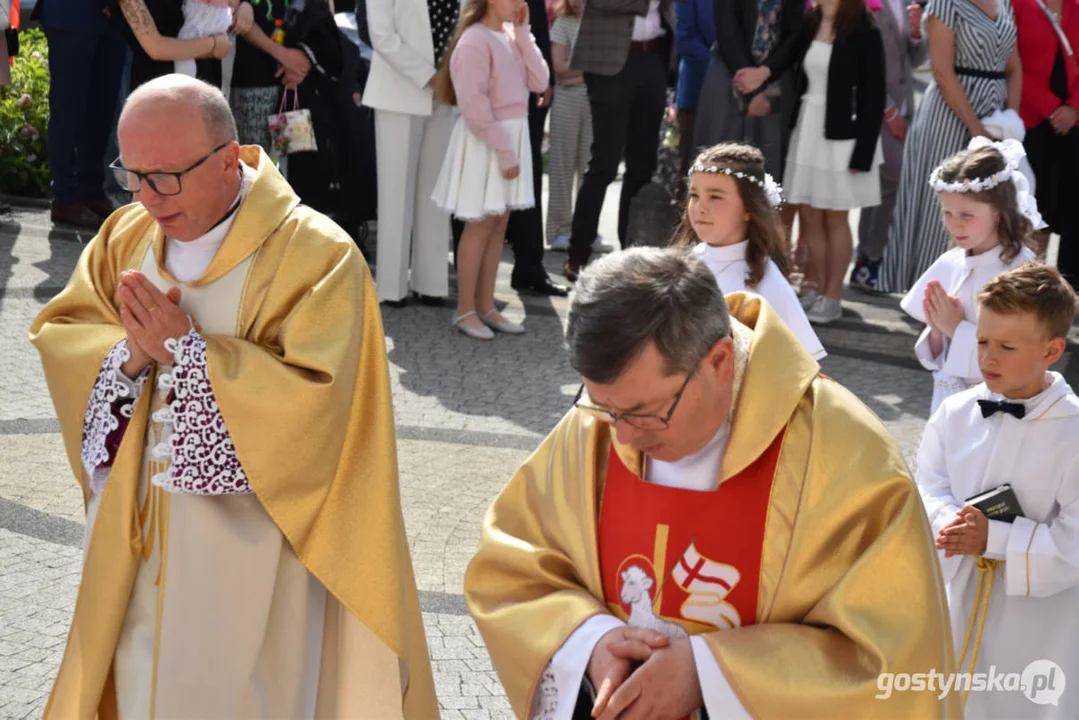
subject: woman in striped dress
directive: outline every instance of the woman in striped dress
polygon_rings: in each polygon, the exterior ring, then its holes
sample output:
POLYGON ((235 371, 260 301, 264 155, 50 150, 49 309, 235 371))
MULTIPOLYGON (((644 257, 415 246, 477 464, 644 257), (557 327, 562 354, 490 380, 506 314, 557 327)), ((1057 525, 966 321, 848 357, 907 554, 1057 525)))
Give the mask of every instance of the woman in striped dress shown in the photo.
POLYGON ((928 183, 929 173, 945 159, 966 147, 973 136, 990 136, 981 121, 996 111, 1007 109, 1018 110, 1021 92, 1021 68, 1016 47, 1016 29, 1010 0, 930 0, 925 12, 933 79, 916 113, 906 142, 897 203, 879 276, 881 292, 906 292, 934 261, 948 249, 949 239, 940 217, 939 202, 928 183))

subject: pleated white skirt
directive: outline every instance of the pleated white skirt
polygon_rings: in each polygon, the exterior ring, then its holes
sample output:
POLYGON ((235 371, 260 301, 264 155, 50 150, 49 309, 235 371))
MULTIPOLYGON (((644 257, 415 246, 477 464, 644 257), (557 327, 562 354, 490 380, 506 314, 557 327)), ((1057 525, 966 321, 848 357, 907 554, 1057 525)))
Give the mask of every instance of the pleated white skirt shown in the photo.
POLYGON ((431 198, 442 209, 465 221, 477 221, 489 216, 500 215, 507 211, 530 208, 535 205, 531 146, 527 118, 504 120, 499 122, 513 142, 519 162, 519 175, 511 180, 503 179, 496 152, 468 129, 463 118, 459 116, 453 129, 443 164, 431 198))

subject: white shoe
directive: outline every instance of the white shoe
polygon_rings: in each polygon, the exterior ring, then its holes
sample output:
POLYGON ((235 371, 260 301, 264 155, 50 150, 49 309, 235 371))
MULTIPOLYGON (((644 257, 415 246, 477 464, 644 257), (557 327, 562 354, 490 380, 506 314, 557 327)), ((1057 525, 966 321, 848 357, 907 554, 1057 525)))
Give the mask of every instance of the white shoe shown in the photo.
POLYGON ((803 309, 808 312, 816 303, 821 296, 816 290, 810 289, 799 295, 799 302, 803 309))
POLYGON ((497 312, 495 308, 479 318, 491 329, 508 334, 521 334, 525 332, 524 328, 521 324, 515 323, 504 318, 500 320, 492 317, 491 316, 497 312))
POLYGON ((591 247, 593 252, 604 253, 608 253, 616 251, 619 248, 613 243, 600 236, 597 235, 591 247))
POLYGON ((841 318, 843 313, 841 301, 837 299, 831 298, 823 295, 818 297, 816 301, 807 313, 807 319, 814 324, 829 324, 841 318))
POLYGON ((460 331, 470 337, 480 340, 493 340, 495 336, 493 331, 488 327, 473 328, 462 324, 461 321, 470 316, 479 316, 473 311, 461 316, 455 316, 452 324, 460 331))
POLYGON ((553 251, 568 251, 570 238, 568 234, 563 233, 556 236, 551 242, 548 248, 553 251))

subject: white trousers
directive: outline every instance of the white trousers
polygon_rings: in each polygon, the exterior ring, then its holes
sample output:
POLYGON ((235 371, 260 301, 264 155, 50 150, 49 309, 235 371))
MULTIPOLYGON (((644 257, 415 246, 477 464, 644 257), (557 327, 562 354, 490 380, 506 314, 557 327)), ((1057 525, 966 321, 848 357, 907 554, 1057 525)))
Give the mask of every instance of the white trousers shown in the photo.
POLYGON ((447 149, 455 118, 455 108, 436 102, 431 116, 427 117, 380 110, 376 111, 376 131, 378 178, 378 213, 376 281, 379 300, 397 301, 407 297, 410 290, 432 297, 446 297, 448 293, 448 257, 451 234, 449 214, 440 209, 431 198, 447 149))

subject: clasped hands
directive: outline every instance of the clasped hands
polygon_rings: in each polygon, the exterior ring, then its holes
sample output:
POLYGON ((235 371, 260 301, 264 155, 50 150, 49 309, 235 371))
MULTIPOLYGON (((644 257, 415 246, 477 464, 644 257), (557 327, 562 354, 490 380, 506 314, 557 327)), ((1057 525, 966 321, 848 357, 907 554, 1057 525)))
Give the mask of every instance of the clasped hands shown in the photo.
POLYGON ((954 519, 941 529, 936 539, 936 548, 945 552, 945 559, 957 555, 981 556, 986 551, 988 538, 988 518, 978 509, 967 504, 959 511, 954 519))
POLYGON ((938 280, 928 282, 923 302, 923 311, 925 315, 927 324, 932 331, 943 337, 952 338, 959 324, 965 317, 965 311, 957 298, 948 295, 938 280))
POLYGON ((670 642, 666 636, 654 631, 626 626, 613 629, 604 635, 597 644, 588 665, 587 673, 597 692, 591 716, 603 720, 674 719, 684 717, 704 704, 690 640, 686 639, 670 642))
POLYGON ((1079 110, 1072 106, 1067 104, 1062 104, 1049 116, 1049 121, 1055 133, 1059 135, 1066 135, 1074 128, 1079 120, 1079 110))
POLYGON ((744 67, 736 72, 733 79, 735 87, 741 94, 749 94, 755 92, 771 75, 771 70, 766 66, 762 66, 756 67, 744 67))
POLYGON ((173 355, 165 346, 165 340, 181 338, 191 330, 191 321, 178 304, 181 297, 180 288, 173 288, 163 294, 139 271, 127 271, 122 273, 116 295, 121 323, 127 333, 127 347, 132 357, 121 369, 127 377, 135 377, 153 361, 163 365, 172 365, 173 355))

